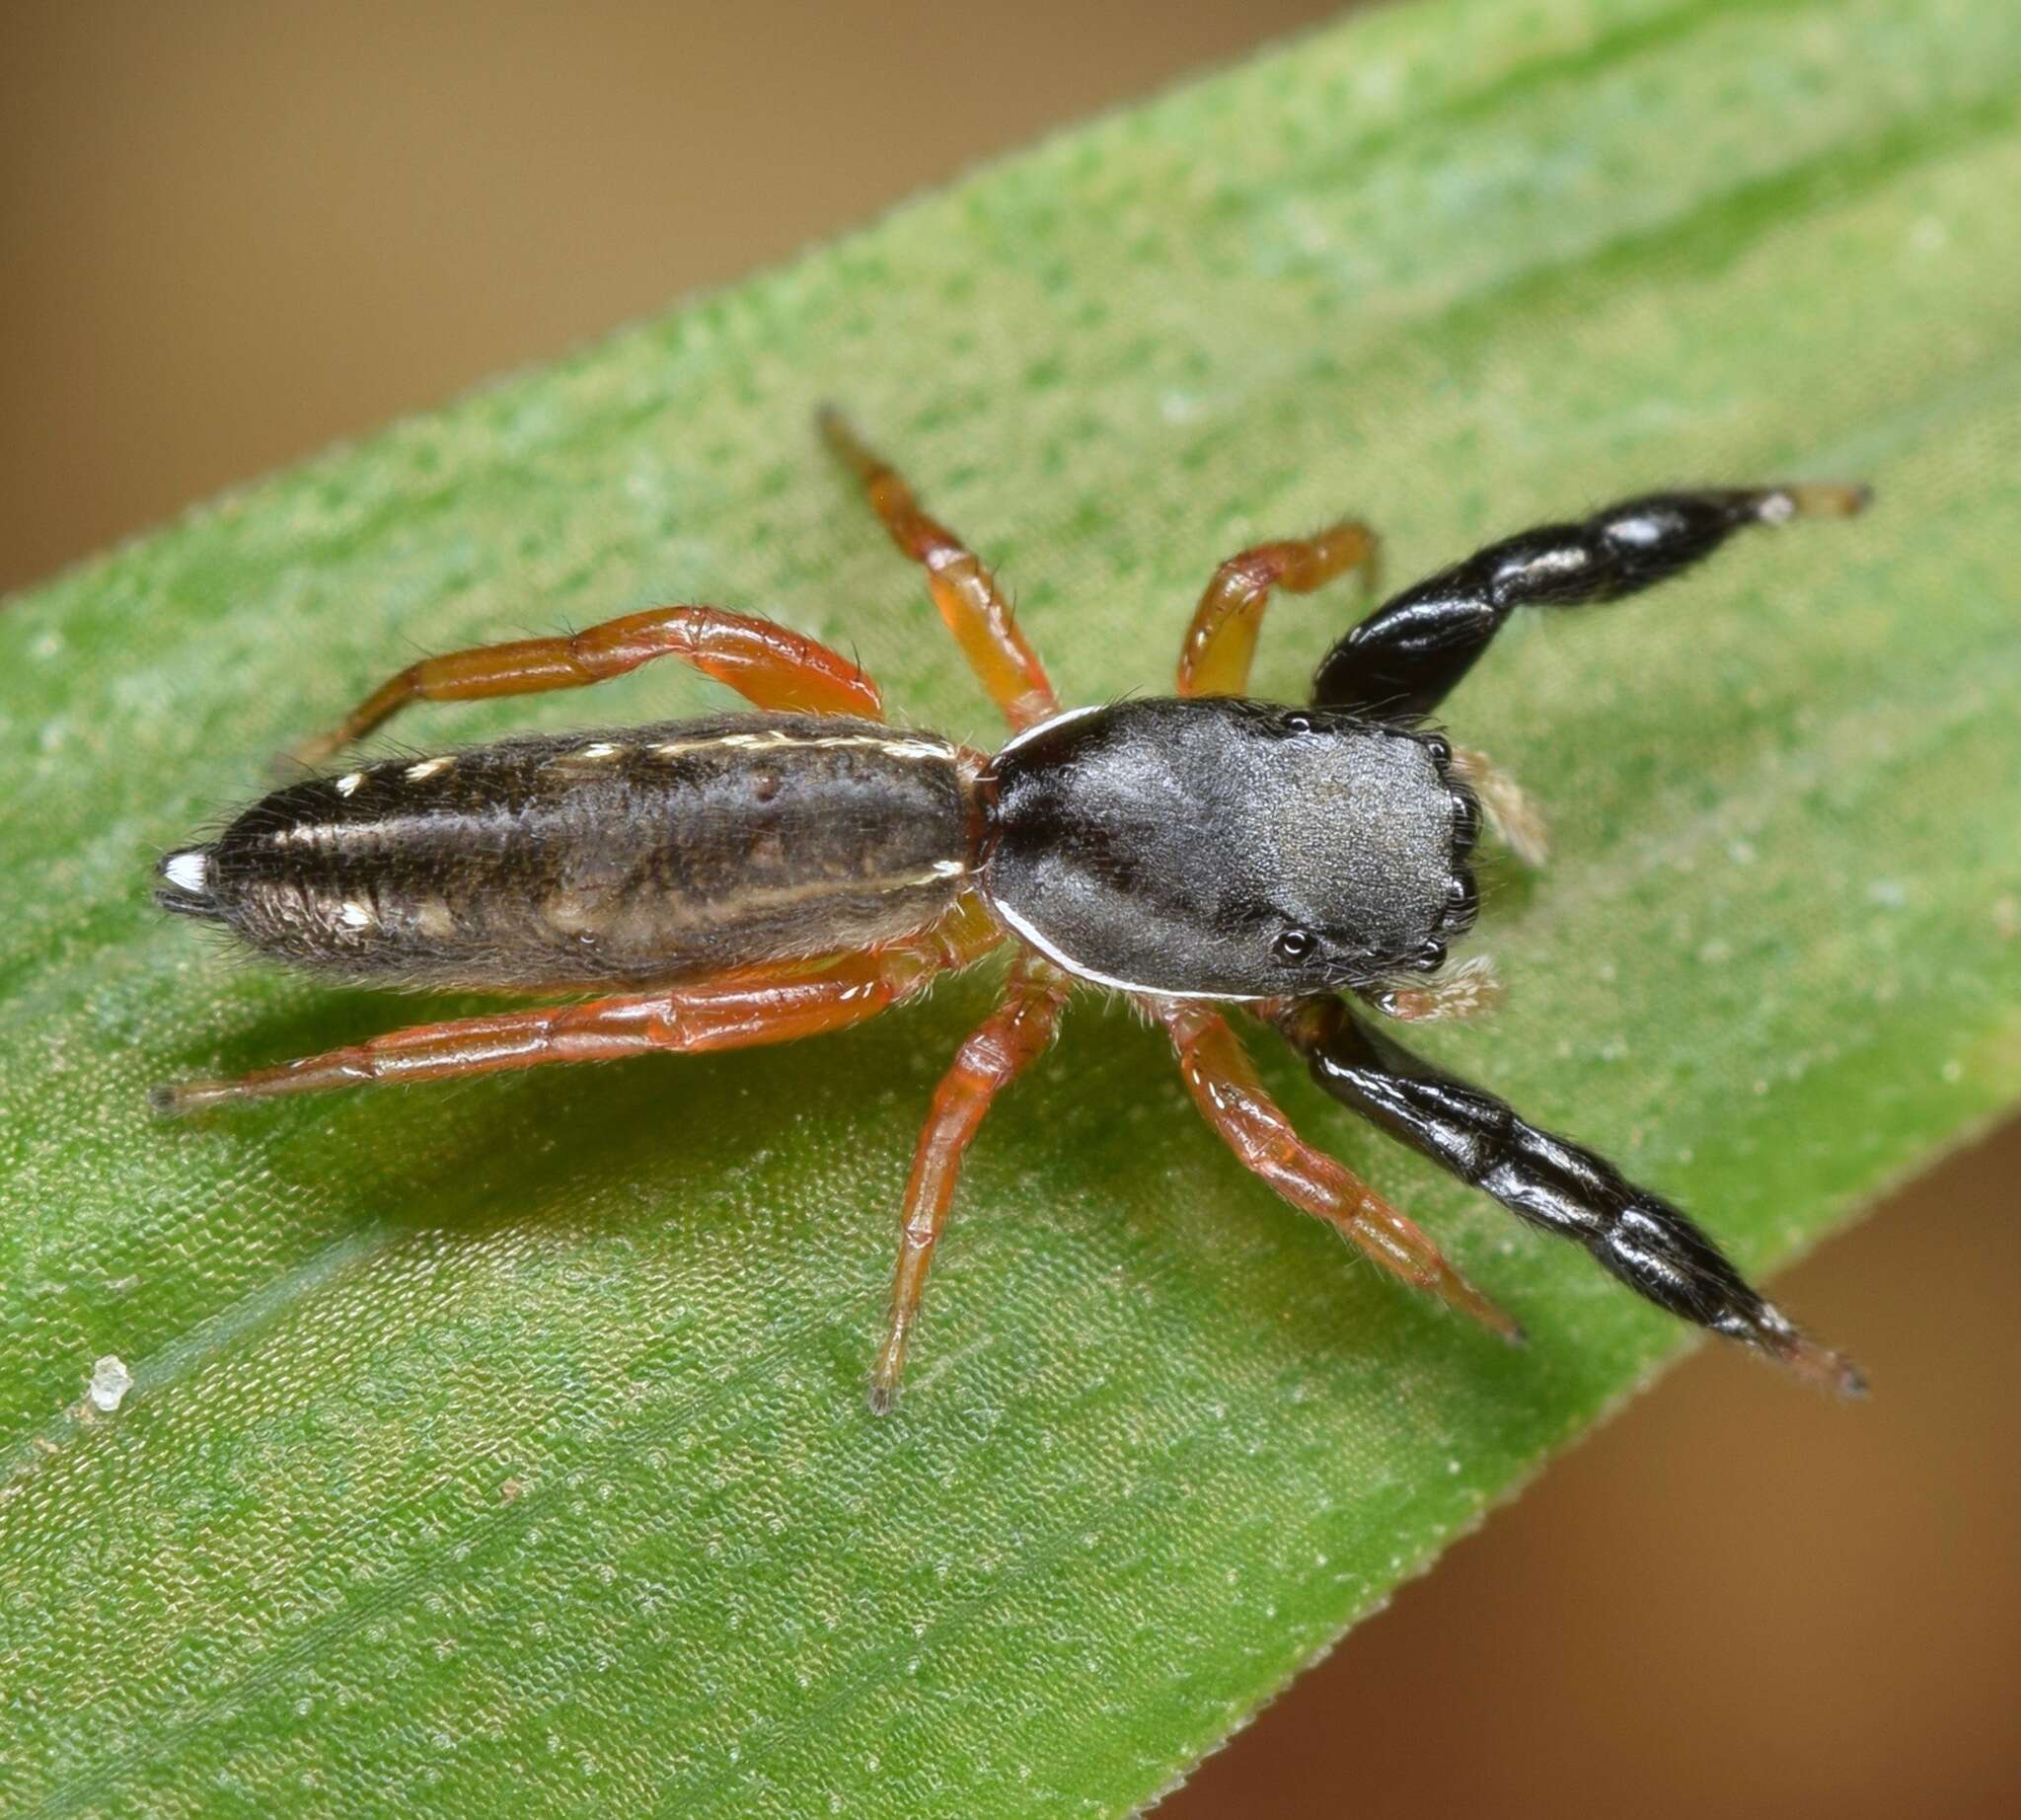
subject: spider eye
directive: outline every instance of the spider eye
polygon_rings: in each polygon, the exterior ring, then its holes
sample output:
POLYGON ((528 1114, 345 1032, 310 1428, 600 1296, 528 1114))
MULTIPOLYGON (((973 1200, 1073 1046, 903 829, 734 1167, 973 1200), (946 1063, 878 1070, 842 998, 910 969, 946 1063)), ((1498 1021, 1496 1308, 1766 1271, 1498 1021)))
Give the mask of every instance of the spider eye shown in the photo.
POLYGON ((1312 731, 1313 723, 1311 716, 1299 712, 1291 712, 1282 717, 1281 725, 1285 731, 1292 733, 1306 733, 1312 731))
POLYGON ((1317 948, 1317 938, 1310 931, 1296 926, 1281 932, 1274 940, 1272 951, 1279 960, 1289 963, 1296 963, 1309 957, 1317 948))

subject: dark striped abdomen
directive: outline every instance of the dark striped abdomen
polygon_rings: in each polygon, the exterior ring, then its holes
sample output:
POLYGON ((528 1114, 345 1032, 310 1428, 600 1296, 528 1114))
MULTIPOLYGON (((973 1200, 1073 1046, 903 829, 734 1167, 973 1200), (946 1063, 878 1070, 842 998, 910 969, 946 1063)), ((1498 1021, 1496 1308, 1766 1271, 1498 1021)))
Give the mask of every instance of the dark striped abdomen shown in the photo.
POLYGON ((261 952, 297 964, 399 984, 540 987, 664 981, 768 959, 847 949, 925 926, 962 890, 968 850, 968 796, 952 745, 936 737, 844 718, 742 714, 687 722, 516 739, 442 756, 377 763, 278 790, 243 812, 211 846, 175 853, 162 863, 164 907, 220 920, 261 952))

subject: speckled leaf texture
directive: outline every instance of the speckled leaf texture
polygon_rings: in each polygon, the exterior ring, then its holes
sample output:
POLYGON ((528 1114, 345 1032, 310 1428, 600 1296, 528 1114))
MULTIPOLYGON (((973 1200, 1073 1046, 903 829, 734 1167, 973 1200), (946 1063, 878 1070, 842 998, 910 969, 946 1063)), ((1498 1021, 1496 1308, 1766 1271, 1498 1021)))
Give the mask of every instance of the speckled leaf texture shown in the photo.
MULTIPOLYGON (((1847 0, 1838 4, 1459 0, 1368 16, 1043 145, 776 271, 223 500, 0 613, 1 1100, 0 1804, 13 1814, 1110 1815, 1144 1803, 1559 1446, 1677 1352, 1685 1336, 1593 1269, 1351 1121, 1259 1037, 1265 1073, 1309 1130, 1392 1190, 1534 1334, 1512 1354, 1389 1283, 1241 1174, 1190 1110, 1158 1035, 1093 999, 984 1130, 940 1258, 906 1403, 881 1423, 862 1406, 905 1164, 931 1083, 993 990, 987 969, 856 1033, 793 1047, 299 1100, 165 1127, 142 1108, 150 1083, 285 1057, 411 1020, 415 1006, 238 964, 148 903, 155 856, 263 785, 270 754, 412 655, 690 597, 765 612, 861 653, 905 719, 987 741, 993 720, 909 572, 812 443, 810 408, 842 398, 1008 576, 1069 701, 1162 689, 1196 589, 1234 547, 1353 509, 1384 527, 1399 580, 1504 532, 1664 482, 1865 476, 1880 497, 1865 520, 1749 536, 1688 581, 1618 607, 1520 624, 1451 703, 1452 724, 1515 768, 1557 814, 1551 870, 1500 872, 1480 934, 1512 986, 1498 1021, 1422 1043, 1679 1197, 1757 1270, 1768 1271, 2021 1094, 2021 11, 2004 0, 1847 0), (101 1353, 137 1379, 115 1415, 82 1402, 101 1353)), ((719 692, 661 666, 585 697, 415 712, 400 732, 416 746, 719 707, 719 692)), ((1257 683, 1293 698, 1353 601, 1341 591, 1278 608, 1257 683)))

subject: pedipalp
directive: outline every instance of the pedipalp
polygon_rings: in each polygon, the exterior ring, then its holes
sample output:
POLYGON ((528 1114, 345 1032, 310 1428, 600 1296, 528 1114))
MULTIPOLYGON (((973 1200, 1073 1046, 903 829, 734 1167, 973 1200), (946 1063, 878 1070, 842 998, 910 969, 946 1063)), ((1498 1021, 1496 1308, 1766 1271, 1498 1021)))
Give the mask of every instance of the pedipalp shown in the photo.
POLYGON ((1504 991, 1489 955, 1474 955, 1431 979, 1401 983, 1392 982, 1365 991, 1361 996, 1385 1017, 1403 1023, 1464 1022, 1483 1016, 1499 1006, 1504 991))
POLYGON ((1524 865, 1540 870, 1549 858, 1549 826, 1541 810, 1524 788, 1478 749, 1462 746, 1453 747, 1451 774, 1472 792, 1494 833, 1524 865))

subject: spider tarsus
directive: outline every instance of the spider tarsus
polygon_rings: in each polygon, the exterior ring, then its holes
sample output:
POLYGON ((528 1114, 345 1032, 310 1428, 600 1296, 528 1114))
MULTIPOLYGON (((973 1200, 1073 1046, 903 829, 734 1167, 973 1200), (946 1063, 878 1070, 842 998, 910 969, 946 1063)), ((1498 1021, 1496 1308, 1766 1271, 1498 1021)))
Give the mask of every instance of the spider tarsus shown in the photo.
POLYGON ((897 1405, 909 1343, 910 1325, 895 1312, 873 1362, 865 1390, 865 1403, 873 1415, 882 1416, 891 1413, 897 1405))
POLYGON ((1848 517, 1861 513, 1872 503, 1872 487, 1861 483, 1803 483, 1792 485, 1783 490, 1792 501, 1796 516, 1848 517))
POLYGON ((246 1097, 239 1083, 228 1081, 199 1080, 154 1087, 148 1091, 149 1108, 158 1116, 166 1118, 181 1117, 209 1108, 228 1100, 246 1097))
POLYGON ((1753 1307, 1708 1325, 1759 1349, 1802 1380, 1849 1401, 1866 1397, 1869 1387, 1863 1372, 1846 1356, 1815 1339, 1773 1304, 1756 1299, 1753 1307))
POLYGON ((273 770, 277 775, 290 778, 321 773, 353 738, 348 725, 304 738, 273 753, 273 770))
POLYGON ((1790 1326, 1787 1332, 1774 1332, 1764 1337, 1764 1346, 1771 1356, 1804 1381, 1850 1401, 1865 1399, 1871 1389, 1865 1375, 1852 1360, 1790 1326))
POLYGON ((870 452, 843 412, 833 403, 823 402, 815 411, 814 419, 817 432, 830 451, 861 479, 867 481, 874 477, 884 464, 870 452))
POLYGON ((1508 1344, 1519 1347, 1528 1345, 1528 1334, 1520 1323, 1449 1265, 1442 1280, 1434 1286, 1435 1292, 1451 1306, 1508 1344))
POLYGON ((1430 1267, 1409 1273, 1414 1283, 1509 1344, 1526 1345, 1528 1336, 1520 1324, 1442 1255, 1433 1252, 1430 1267))

